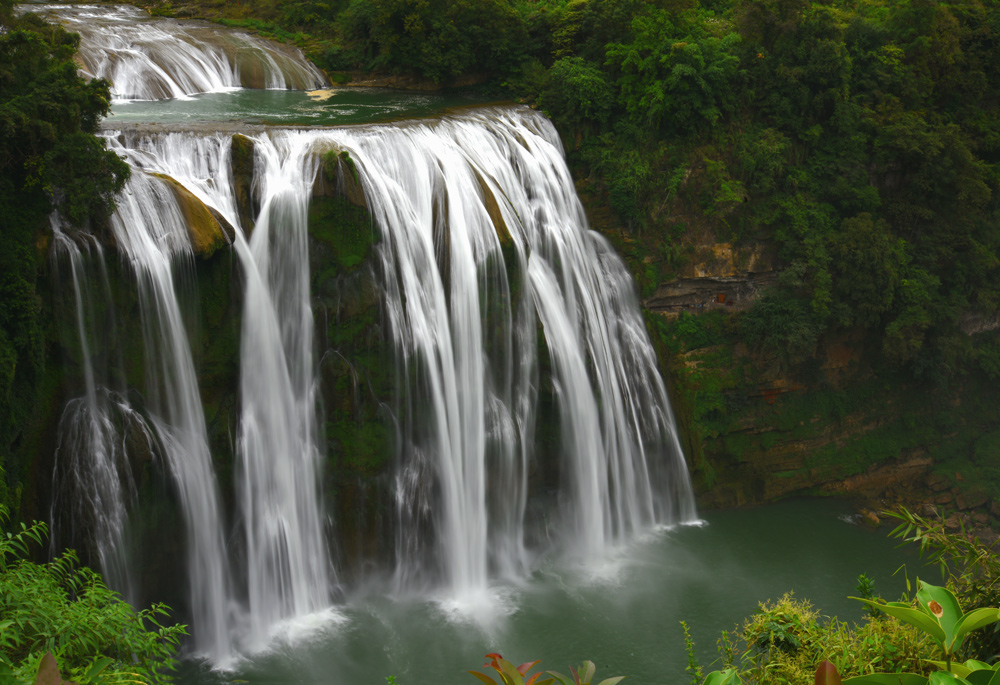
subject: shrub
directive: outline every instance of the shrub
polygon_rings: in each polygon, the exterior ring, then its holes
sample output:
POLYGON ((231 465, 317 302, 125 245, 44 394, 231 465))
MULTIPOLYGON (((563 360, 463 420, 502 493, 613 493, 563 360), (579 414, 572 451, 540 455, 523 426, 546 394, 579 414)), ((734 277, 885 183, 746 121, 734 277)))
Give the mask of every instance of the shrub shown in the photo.
MULTIPOLYGON (((42 657, 52 651, 65 677, 85 682, 110 682, 115 679, 149 683, 168 682, 179 640, 186 632, 184 625, 164 626, 159 622, 168 615, 168 608, 160 604, 139 612, 106 587, 97 573, 85 567, 79 567, 75 553, 70 550, 48 564, 35 564, 26 559, 33 545, 42 543, 47 533, 45 523, 36 522, 0 537, 0 617, 0 681, 5 676, 32 683, 42 657)), ((0 525, 8 522, 7 510, 0 505, 0 525)))

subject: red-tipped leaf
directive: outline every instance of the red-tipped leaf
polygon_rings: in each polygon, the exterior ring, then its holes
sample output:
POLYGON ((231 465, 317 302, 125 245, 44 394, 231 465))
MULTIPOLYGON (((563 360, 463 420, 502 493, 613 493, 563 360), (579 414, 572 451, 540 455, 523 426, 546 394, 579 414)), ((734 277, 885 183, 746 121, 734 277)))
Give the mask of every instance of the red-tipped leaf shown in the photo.
POLYGON ((829 660, 824 660, 819 666, 816 671, 814 681, 815 685, 842 685, 842 679, 836 667, 829 660))
POLYGON ((497 685, 493 679, 486 675, 477 671, 466 671, 487 685, 497 685))
POLYGON ((534 661, 524 663, 517 667, 518 672, 520 672, 522 676, 526 676, 528 671, 540 662, 538 659, 534 661))

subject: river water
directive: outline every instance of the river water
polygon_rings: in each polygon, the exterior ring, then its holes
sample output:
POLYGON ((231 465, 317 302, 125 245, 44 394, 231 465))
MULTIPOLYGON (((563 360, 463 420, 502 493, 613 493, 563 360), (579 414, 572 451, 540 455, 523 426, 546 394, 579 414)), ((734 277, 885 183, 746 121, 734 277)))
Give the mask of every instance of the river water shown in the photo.
MULTIPOLYGON (((481 667, 483 654, 497 651, 516 663, 540 659, 541 667, 567 673, 567 666, 589 658, 596 663, 598 678, 627 674, 626 682, 638 685, 667 685, 689 682, 681 621, 687 621, 705 671, 718 667, 715 644, 721 630, 732 630, 756 609, 758 603, 793 591, 797 597, 809 599, 821 614, 852 622, 863 621, 862 604, 851 599, 860 573, 875 579, 878 593, 894 600, 904 591, 906 572, 912 580, 921 569, 913 548, 898 548, 886 537, 887 529, 872 530, 850 523, 850 506, 842 501, 802 499, 762 507, 705 513, 703 524, 655 531, 599 560, 538 559, 535 571, 521 583, 493 585, 481 609, 453 605, 447 598, 387 596, 378 580, 348 596, 343 605, 327 614, 302 618, 277 628, 271 650, 238 663, 233 672, 212 672, 190 661, 180 671, 180 681, 215 685, 241 679, 253 683, 342 683, 379 685, 392 674, 400 684, 468 685, 476 681, 464 671, 481 667)), ((926 570, 921 574, 932 580, 936 572, 926 570)))

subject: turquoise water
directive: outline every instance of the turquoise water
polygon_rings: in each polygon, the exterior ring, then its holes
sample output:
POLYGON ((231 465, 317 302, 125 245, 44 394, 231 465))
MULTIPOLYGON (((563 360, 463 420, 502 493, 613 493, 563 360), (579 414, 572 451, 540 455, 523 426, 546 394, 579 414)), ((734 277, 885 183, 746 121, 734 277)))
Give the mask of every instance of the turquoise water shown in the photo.
POLYGON ((688 622, 704 665, 711 668, 719 631, 733 627, 754 611, 760 601, 777 598, 789 590, 812 601, 821 614, 861 622, 863 613, 860 603, 850 600, 860 572, 872 576, 881 595, 896 599, 906 586, 900 566, 905 563, 912 579, 919 565, 914 549, 897 549, 884 530, 874 531, 849 523, 847 503, 824 500, 798 500, 752 509, 706 513, 704 525, 658 532, 621 550, 616 557, 592 560, 540 559, 535 573, 521 584, 497 584, 488 597, 461 603, 435 596, 391 597, 377 581, 347 597, 344 603, 326 615, 310 617, 285 626, 276 633, 273 650, 243 662, 233 673, 207 673, 189 661, 181 675, 180 682, 320 683, 381 684, 391 674, 399 684, 470 685, 476 681, 464 671, 481 667, 483 654, 498 651, 516 663, 541 658, 541 667, 567 672, 567 666, 589 658, 598 665, 598 677, 626 674, 631 685, 688 683, 681 620, 688 622))
POLYGON ((112 113, 104 122, 104 127, 113 128, 135 124, 155 124, 173 127, 189 125, 203 127, 208 124, 310 126, 322 126, 359 124, 427 116, 440 113, 448 109, 482 103, 468 92, 419 93, 370 88, 353 88, 333 87, 328 98, 321 100, 302 91, 280 90, 254 90, 244 89, 227 92, 202 94, 183 99, 149 101, 117 102, 113 104, 112 113))

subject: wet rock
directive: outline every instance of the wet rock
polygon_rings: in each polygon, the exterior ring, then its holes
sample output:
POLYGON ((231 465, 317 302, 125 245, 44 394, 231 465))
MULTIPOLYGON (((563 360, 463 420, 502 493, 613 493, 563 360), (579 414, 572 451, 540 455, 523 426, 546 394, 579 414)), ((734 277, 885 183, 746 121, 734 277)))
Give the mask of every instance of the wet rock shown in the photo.
POLYGON ((254 141, 243 134, 236 134, 232 136, 231 157, 231 170, 236 200, 236 204, 240 222, 248 233, 252 230, 255 220, 260 208, 252 188, 254 173, 254 141))
POLYGON ((196 255, 203 258, 209 258, 219 249, 230 244, 234 235, 233 228, 225 221, 228 232, 224 229, 220 214, 213 211, 185 187, 171 177, 164 174, 154 173, 152 175, 168 183, 177 200, 185 219, 192 247, 196 255))
POLYGON ((949 482, 947 478, 940 474, 935 473, 930 475, 927 480, 928 486, 933 492, 939 492, 948 488, 949 482))
POLYGON ((877 528, 881 523, 879 516, 873 511, 869 509, 865 509, 859 512, 860 516, 860 522, 864 525, 871 528, 877 528))
POLYGON ((973 490, 962 493, 956 497, 956 504, 961 511, 978 508, 983 505, 988 501, 989 497, 985 491, 979 490, 973 490))

